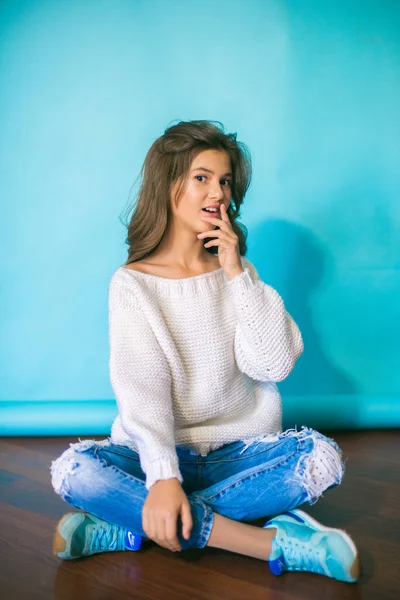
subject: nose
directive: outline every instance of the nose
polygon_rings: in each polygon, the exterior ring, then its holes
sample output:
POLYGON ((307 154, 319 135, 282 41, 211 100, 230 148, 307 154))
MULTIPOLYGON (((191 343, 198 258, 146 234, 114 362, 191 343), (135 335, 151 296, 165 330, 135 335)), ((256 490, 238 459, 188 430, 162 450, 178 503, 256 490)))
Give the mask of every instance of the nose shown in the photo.
POLYGON ((224 197, 224 191, 219 185, 213 187, 209 194, 211 198, 217 201, 223 199, 224 197))

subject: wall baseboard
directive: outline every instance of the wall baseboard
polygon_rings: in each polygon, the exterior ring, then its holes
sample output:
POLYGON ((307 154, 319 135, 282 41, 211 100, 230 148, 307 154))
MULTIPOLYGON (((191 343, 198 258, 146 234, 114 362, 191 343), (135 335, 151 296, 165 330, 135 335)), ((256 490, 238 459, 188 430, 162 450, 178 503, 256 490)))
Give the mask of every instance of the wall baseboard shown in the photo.
POLYGON ((72 435, 109 435, 112 423, 118 412, 115 400, 56 400, 20 401, 0 401, 0 436, 49 436, 72 435))
MULTIPOLYGON (((16 400, 10 401, 0 400, 0 436, 51 436, 74 435, 110 435, 112 422, 118 413, 116 400, 46 400, 32 401, 16 400)), ((394 428, 400 427, 400 397, 381 397, 330 395, 318 395, 313 396, 283 396, 283 429, 305 425, 312 428, 324 430, 394 428)))

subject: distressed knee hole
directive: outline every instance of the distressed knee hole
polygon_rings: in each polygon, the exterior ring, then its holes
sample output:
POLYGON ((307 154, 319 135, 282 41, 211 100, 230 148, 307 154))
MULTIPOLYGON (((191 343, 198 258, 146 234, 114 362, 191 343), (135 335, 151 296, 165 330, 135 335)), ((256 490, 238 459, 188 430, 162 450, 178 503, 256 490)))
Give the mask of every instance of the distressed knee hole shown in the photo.
POLYGON ((323 437, 319 434, 314 440, 314 446, 311 452, 302 456, 296 468, 295 476, 300 478, 308 494, 307 502, 314 503, 329 488, 341 483, 344 473, 344 463, 341 450, 334 441, 323 437))
POLYGON ((53 488, 57 494, 63 497, 69 489, 68 482, 69 477, 73 471, 79 464, 76 458, 75 451, 69 447, 61 456, 51 463, 50 472, 51 470, 51 481, 53 488))
POLYGON ((66 493, 70 490, 69 483, 69 478, 80 465, 81 458, 79 454, 96 445, 105 446, 110 443, 109 438, 103 441, 97 442, 94 440, 81 440, 76 443, 70 443, 70 447, 61 454, 56 460, 52 461, 50 468, 51 476, 51 481, 53 488, 57 494, 64 498, 66 493))

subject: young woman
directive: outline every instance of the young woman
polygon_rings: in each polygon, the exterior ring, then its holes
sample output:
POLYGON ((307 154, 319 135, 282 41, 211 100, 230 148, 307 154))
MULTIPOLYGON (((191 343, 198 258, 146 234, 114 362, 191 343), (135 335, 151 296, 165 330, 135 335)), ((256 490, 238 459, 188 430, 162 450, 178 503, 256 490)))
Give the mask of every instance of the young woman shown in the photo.
POLYGON ((281 398, 276 383, 289 376, 304 348, 301 334, 276 290, 261 280, 253 264, 246 257, 246 230, 237 220, 251 177, 251 159, 247 147, 212 121, 188 121, 171 126, 150 147, 142 169, 142 183, 128 229, 128 260, 110 277, 109 294, 110 377, 119 410, 108 438, 102 441, 86 440, 71 444, 50 466, 54 490, 68 503, 84 512, 68 512, 57 524, 52 552, 61 558, 72 559, 105 551, 138 550, 147 538, 172 551, 190 548, 216 547, 266 560, 275 576, 287 571, 310 571, 348 582, 357 581, 360 571, 357 549, 346 532, 321 525, 296 506, 315 502, 327 490, 340 484, 344 473, 342 453, 335 441, 310 428, 282 430, 281 398), (269 521, 259 528, 246 523, 268 515, 269 521))

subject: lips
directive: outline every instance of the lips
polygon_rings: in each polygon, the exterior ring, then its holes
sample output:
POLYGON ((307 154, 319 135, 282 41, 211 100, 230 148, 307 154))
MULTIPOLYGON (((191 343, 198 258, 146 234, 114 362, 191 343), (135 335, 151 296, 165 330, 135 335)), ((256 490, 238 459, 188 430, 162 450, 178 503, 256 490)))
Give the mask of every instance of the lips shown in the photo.
POLYGON ((221 214, 219 208, 218 210, 213 212, 202 209, 202 212, 207 215, 216 217, 221 214))
POLYGON ((221 207, 220 203, 213 203, 209 205, 207 205, 204 207, 202 208, 208 208, 220 210, 220 205, 221 207))

